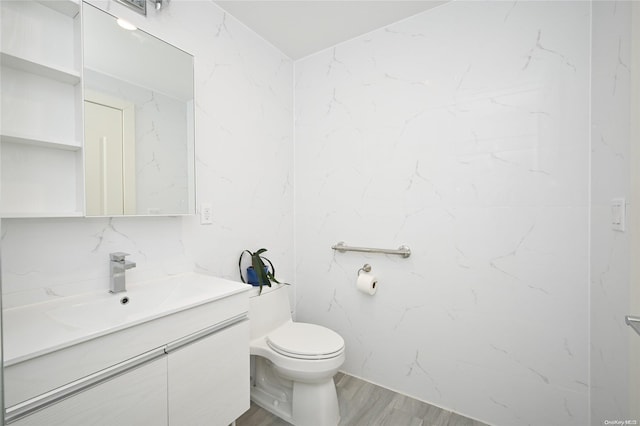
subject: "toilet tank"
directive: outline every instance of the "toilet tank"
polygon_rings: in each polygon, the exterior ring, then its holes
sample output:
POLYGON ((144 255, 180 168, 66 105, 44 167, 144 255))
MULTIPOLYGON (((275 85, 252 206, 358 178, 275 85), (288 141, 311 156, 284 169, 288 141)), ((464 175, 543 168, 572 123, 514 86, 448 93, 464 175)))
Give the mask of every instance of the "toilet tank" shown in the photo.
POLYGON ((256 287, 250 294, 249 316, 250 322, 250 336, 251 340, 255 339, 264 335, 286 322, 291 320, 291 316, 287 285, 277 284, 272 284, 272 288, 264 287, 261 295, 256 287))

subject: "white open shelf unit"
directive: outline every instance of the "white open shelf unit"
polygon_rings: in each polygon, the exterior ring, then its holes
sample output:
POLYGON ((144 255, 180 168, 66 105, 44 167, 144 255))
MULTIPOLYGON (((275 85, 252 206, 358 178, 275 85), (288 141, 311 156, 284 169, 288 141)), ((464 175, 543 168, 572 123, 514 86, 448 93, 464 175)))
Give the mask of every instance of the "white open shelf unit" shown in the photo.
POLYGON ((84 215, 82 128, 81 47, 80 0, 32 0, 16 2, 0 2, 2 12, 0 26, 1 36, 0 55, 2 86, 0 133, 0 197, 0 216, 18 218, 45 217, 76 217, 84 215))

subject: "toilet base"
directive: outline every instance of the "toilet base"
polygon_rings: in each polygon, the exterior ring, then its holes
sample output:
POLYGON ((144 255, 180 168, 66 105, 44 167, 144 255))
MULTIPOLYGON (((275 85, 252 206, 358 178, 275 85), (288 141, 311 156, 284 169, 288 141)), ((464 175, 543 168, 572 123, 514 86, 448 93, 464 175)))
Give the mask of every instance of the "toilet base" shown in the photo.
POLYGON ((334 426, 338 424, 340 419, 338 402, 335 384, 332 377, 326 381, 319 383, 310 384, 298 382, 293 382, 293 425, 301 425, 334 426))
POLYGON ((290 423, 294 424, 292 414, 292 407, 291 402, 284 402, 274 398, 267 392, 264 389, 253 387, 250 393, 250 398, 254 403, 278 417, 290 423))
POLYGON ((338 424, 340 419, 336 388, 332 377, 320 382, 310 384, 292 381, 284 378, 277 374, 269 361, 256 355, 255 360, 255 384, 251 389, 250 395, 253 402, 275 415, 297 426, 334 426, 338 424))

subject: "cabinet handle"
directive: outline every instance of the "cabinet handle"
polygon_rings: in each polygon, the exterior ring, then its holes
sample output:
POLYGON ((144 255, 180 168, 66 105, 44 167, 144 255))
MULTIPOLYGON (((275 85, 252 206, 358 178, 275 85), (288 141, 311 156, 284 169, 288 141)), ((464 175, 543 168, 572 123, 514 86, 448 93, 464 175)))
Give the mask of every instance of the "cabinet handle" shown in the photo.
POLYGON ((56 403, 63 399, 73 396, 85 390, 154 360, 166 355, 163 346, 140 355, 77 380, 15 405, 6 409, 5 423, 8 424, 31 414, 36 411, 56 403))
POLYGON ((211 326, 169 343, 165 347, 165 352, 168 354, 183 347, 217 332, 248 319, 246 312, 230 318, 215 325, 211 326))

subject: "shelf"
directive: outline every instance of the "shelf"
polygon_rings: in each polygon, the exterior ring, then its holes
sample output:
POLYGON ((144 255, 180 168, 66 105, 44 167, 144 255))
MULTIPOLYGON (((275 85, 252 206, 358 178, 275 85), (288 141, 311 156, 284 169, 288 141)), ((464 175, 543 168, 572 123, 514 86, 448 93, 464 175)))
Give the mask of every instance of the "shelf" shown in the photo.
POLYGON ((0 217, 7 219, 14 218, 57 218, 78 217, 82 217, 84 216, 83 212, 75 211, 70 212, 4 212, 0 213, 0 217))
POLYGON ((76 16, 79 12, 79 0, 37 0, 39 3, 56 11, 72 18, 76 16))
POLYGON ((51 65, 47 65, 30 59, 4 52, 0 52, 0 57, 2 65, 22 71, 34 74, 61 82, 74 85, 78 84, 80 82, 81 78, 80 72, 75 70, 51 65))
POLYGON ((81 147, 81 143, 77 141, 70 143, 62 141, 33 137, 28 135, 10 134, 4 133, 0 135, 0 142, 7 142, 17 144, 23 144, 47 148, 67 150, 72 151, 78 151, 81 147))

